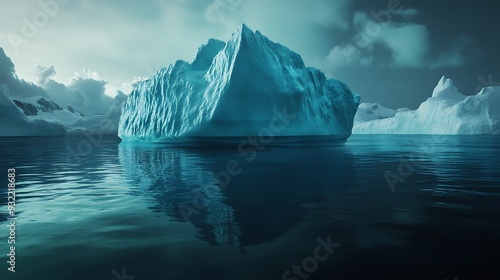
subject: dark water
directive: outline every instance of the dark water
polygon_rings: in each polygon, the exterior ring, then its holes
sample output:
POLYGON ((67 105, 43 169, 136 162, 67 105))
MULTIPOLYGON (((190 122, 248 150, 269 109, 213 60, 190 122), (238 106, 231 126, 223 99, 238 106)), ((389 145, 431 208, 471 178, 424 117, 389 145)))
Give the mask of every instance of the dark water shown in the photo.
POLYGON ((113 137, 91 143, 85 138, 0 138, 0 180, 2 184, 0 224, 0 279, 126 279, 130 280, 169 279, 439 279, 500 279, 500 136, 353 136, 345 144, 307 140, 310 144, 276 140, 269 144, 248 143, 238 149, 238 145, 203 147, 188 145, 180 147, 152 144, 122 143, 113 137), (7 171, 10 167, 16 169, 17 194, 16 215, 16 273, 7 271, 8 238, 7 203, 7 171))

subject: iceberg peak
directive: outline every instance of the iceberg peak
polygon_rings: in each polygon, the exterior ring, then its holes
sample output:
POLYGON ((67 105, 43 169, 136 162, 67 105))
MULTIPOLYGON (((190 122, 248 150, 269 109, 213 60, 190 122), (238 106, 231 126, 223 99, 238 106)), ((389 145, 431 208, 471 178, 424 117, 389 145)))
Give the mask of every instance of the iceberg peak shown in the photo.
POLYGON ((265 37, 258 31, 254 32, 253 30, 249 28, 245 23, 241 24, 233 34, 232 37, 232 39, 239 39, 234 41, 241 41, 245 39, 251 39, 257 37, 265 37))
POLYGON ((433 91, 432 98, 437 99, 435 100, 456 101, 461 101, 465 99, 465 96, 460 93, 454 84, 454 83, 451 79, 444 76, 442 76, 437 85, 434 89, 433 91))
POLYGON ((238 28, 236 33, 243 37, 245 36, 249 36, 255 33, 245 24, 243 22, 238 28))
POLYGON ((191 63, 193 70, 200 70, 204 69, 205 71, 211 65, 214 58, 221 50, 225 47, 226 43, 222 41, 216 39, 210 38, 208 42, 200 46, 198 50, 191 63))

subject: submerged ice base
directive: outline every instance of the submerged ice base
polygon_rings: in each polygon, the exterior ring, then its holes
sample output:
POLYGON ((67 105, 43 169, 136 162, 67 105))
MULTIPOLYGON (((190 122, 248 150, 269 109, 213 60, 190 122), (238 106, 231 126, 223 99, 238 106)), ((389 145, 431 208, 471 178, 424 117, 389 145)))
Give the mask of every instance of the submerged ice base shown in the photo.
POLYGON ((271 133, 275 136, 329 135, 346 140, 351 134, 353 120, 360 99, 342 82, 327 78, 322 72, 314 68, 306 67, 300 55, 279 44, 273 42, 259 32, 253 32, 243 24, 227 43, 213 39, 200 47, 192 62, 179 61, 160 71, 152 78, 143 82, 132 92, 124 106, 119 127, 119 137, 126 140, 140 139, 153 141, 175 139, 185 137, 239 137, 265 135, 271 133))

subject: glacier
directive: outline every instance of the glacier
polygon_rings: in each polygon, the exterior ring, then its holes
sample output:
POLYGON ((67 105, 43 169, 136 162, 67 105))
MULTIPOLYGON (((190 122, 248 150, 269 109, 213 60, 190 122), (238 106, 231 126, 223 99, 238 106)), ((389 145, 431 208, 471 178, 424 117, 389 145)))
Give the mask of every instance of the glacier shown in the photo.
POLYGON ((273 42, 258 31, 254 32, 243 23, 227 42, 211 39, 199 48, 191 63, 180 60, 161 70, 152 78, 142 82, 133 90, 123 108, 117 135, 124 140, 134 140, 165 141, 187 137, 233 137, 260 136, 268 128, 272 128, 273 136, 329 135, 339 139, 347 139, 351 134, 354 116, 361 97, 351 91, 346 84, 334 79, 329 79, 319 70, 306 66, 300 55, 277 43, 273 42))
POLYGON ((443 76, 438 83, 433 92, 432 96, 422 103, 416 110, 402 109, 394 110, 383 107, 377 104, 361 103, 355 118, 355 123, 353 129, 353 134, 472 134, 500 134, 500 87, 496 86, 485 87, 476 95, 464 96, 458 90, 452 80, 443 76))
POLYGON ((44 120, 50 122, 59 122, 66 126, 68 126, 76 122, 82 118, 84 115, 77 111, 71 106, 63 107, 53 101, 40 96, 34 96, 36 97, 31 97, 19 99, 11 99, 23 112, 26 117, 31 120, 44 120))
POLYGON ((50 122, 43 120, 36 119, 32 120, 27 118, 8 96, 8 89, 4 86, 0 86, 0 137, 7 136, 50 136, 65 135, 67 131, 65 126, 63 124, 50 122))
POLYGON ((71 106, 63 107, 48 99, 38 96, 19 99, 11 99, 9 96, 9 88, 0 84, 0 128, 2 128, 0 136, 55 136, 72 135, 93 133, 116 136, 118 132, 118 126, 121 112, 127 96, 120 92, 114 98, 109 110, 104 114, 97 115, 86 117, 71 106))

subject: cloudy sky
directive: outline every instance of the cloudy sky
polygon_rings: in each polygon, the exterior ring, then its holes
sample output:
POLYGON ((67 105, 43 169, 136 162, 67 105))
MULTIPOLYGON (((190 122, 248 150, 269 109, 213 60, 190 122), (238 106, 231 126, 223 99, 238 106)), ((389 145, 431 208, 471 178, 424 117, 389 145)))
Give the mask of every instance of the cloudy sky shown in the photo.
POLYGON ((46 90, 56 90, 64 85, 70 88, 84 83, 88 90, 105 88, 107 94, 114 95, 117 90, 130 91, 134 80, 152 76, 155 71, 179 59, 190 60, 198 46, 212 37, 226 41, 241 23, 246 23, 250 28, 259 30, 272 40, 280 43, 301 54, 307 65, 319 68, 329 76, 344 81, 367 102, 377 102, 388 107, 404 107, 415 108, 429 96, 442 74, 452 78, 462 94, 471 94, 484 85, 500 85, 500 41, 496 24, 497 6, 494 1, 481 0, 475 1, 454 0, 430 1, 406 0, 220 0, 151 0, 145 1, 115 0, 2 0, 0 12, 0 46, 12 60, 18 77, 41 86, 46 90), (89 88, 88 81, 95 81, 89 88))

